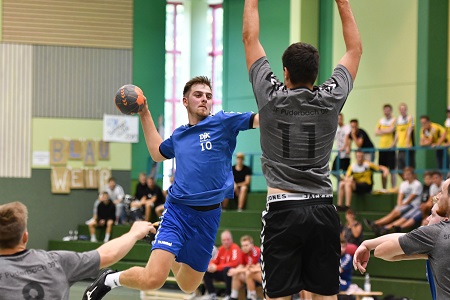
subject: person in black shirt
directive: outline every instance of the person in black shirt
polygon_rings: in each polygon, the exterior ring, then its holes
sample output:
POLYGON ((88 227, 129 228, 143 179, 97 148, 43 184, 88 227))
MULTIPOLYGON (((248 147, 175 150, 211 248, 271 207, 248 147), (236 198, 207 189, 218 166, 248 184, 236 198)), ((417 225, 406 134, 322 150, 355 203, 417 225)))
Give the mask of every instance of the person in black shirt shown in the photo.
POLYGON ((354 141, 357 147, 361 149, 365 154, 365 159, 374 162, 374 154, 373 150, 374 146, 367 133, 363 129, 359 128, 359 123, 357 119, 352 119, 350 122, 351 130, 350 134, 346 137, 346 150, 347 154, 350 154, 351 146, 351 142, 354 141), (365 152, 366 148, 368 151, 370 148, 370 152, 365 152))
MULTIPOLYGON (((243 164, 245 157, 243 153, 240 152, 236 154, 236 164, 232 168, 234 179, 234 193, 238 200, 238 212, 240 212, 244 209, 247 196, 250 189, 251 178, 252 172, 251 168, 243 164)), ((224 199, 222 206, 223 208, 227 208, 229 199, 224 199)))
POLYGON ((149 192, 149 191, 146 180, 146 174, 142 172, 142 173, 139 174, 138 182, 136 186, 135 196, 136 200, 141 200, 145 197, 144 201, 145 200, 149 192))
POLYGON ((116 218, 115 214, 116 208, 113 202, 111 201, 107 192, 103 192, 99 194, 99 203, 97 209, 97 214, 93 216, 93 221, 89 223, 89 229, 91 238, 91 242, 97 242, 95 231, 95 227, 106 227, 106 231, 104 239, 104 242, 108 242, 110 238, 112 227, 116 218))

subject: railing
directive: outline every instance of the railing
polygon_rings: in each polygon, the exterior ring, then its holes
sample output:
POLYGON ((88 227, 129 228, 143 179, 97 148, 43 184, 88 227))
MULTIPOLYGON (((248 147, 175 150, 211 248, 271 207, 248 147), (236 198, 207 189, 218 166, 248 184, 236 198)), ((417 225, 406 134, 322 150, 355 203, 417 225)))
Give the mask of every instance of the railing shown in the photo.
MULTIPOLYGON (((413 152, 417 153, 423 151, 441 151, 442 157, 441 166, 428 166, 418 169, 416 160, 416 165, 415 174, 422 174, 429 170, 439 170, 446 178, 446 174, 450 172, 449 167, 449 155, 448 151, 449 147, 440 146, 430 147, 414 146, 416 147, 404 148, 390 148, 386 149, 374 148, 365 148, 361 150, 366 153, 371 153, 391 151, 405 151, 405 165, 409 166, 410 160, 409 153, 413 152)), ((244 164, 250 167, 253 172, 253 177, 261 177, 260 182, 265 182, 261 168, 260 157, 262 152, 245 152, 245 157, 244 164)), ((330 170, 330 173, 338 178, 342 175, 346 175, 343 171, 339 170, 339 160, 337 160, 337 171, 330 170)), ((330 160, 330 164, 332 164, 339 151, 337 150, 332 150, 332 154, 330 160)), ((147 171, 150 171, 153 164, 152 160, 149 156, 147 163, 147 171)), ((394 174, 402 174, 404 170, 394 169, 389 171, 394 174)), ((265 190, 267 187, 259 186, 254 188, 252 182, 252 190, 265 190)), ((355 161, 353 152, 358 149, 351 149, 350 162, 355 161)), ((164 177, 159 171, 157 176, 158 180, 164 177)), ((377 159, 373 162, 377 164, 377 159)), ((256 181, 253 178, 252 181, 256 181)))

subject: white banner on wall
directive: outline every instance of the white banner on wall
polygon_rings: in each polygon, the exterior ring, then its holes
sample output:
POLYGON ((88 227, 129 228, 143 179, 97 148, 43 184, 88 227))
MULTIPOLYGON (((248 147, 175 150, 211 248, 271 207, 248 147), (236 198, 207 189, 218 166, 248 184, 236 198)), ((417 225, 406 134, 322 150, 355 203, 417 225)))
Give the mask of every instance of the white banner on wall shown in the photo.
POLYGON ((103 141, 112 142, 135 143, 139 142, 139 121, 138 116, 126 116, 110 115, 104 114, 103 121, 103 141))

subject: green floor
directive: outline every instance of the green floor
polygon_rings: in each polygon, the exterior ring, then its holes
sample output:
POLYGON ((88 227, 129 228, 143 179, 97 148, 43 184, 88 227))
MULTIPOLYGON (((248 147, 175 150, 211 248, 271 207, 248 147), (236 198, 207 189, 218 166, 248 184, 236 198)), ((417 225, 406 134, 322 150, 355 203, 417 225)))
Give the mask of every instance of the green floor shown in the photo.
MULTIPOLYGON (((120 300, 124 299, 131 300, 140 300, 140 292, 138 291, 120 287, 114 289, 102 299, 109 300, 120 300)), ((70 290, 70 295, 69 300, 81 300, 84 292, 87 286, 89 286, 90 282, 83 281, 74 284, 70 290)))

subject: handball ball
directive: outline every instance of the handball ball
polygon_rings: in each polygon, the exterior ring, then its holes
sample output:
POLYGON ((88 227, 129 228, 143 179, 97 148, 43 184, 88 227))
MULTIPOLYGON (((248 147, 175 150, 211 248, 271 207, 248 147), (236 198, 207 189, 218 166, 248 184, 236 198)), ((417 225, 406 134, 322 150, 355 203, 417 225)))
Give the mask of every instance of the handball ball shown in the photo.
POLYGON ((124 114, 129 115, 135 114, 139 112, 143 107, 145 98, 141 89, 137 86, 130 84, 128 84, 121 87, 117 92, 115 96, 115 103, 118 110, 124 114))

